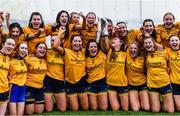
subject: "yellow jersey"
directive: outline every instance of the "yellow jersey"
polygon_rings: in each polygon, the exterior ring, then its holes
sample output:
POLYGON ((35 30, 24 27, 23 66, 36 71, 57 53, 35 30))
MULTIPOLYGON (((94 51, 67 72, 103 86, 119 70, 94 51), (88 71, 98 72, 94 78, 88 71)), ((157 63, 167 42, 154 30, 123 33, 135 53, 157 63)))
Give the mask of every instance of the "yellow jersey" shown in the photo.
POLYGON ((16 59, 15 58, 11 60, 10 63, 10 68, 9 72, 11 77, 10 83, 11 83, 21 86, 25 85, 27 76, 27 68, 25 63, 23 59, 22 60, 16 59))
MULTIPOLYGON (((64 48, 69 48, 69 49, 71 48, 71 38, 75 30, 74 29, 75 28, 75 24, 69 24, 69 34, 68 34, 68 38, 65 37, 65 34, 62 35, 62 37, 61 37, 61 41, 64 48)), ((56 35, 57 36, 59 32, 59 29, 57 27, 55 31, 52 31, 52 29, 51 29, 51 33, 50 34, 51 36, 55 36, 56 35)), ((51 27, 52 28, 52 27, 51 27)))
POLYGON ((126 52, 114 52, 114 56, 116 58, 112 58, 112 53, 113 51, 110 49, 108 52, 106 62, 106 78, 107 78, 106 80, 107 84, 114 86, 128 86, 128 82, 127 78, 125 74, 125 68, 126 56, 126 52))
POLYGON ((97 24, 96 24, 91 28, 90 28, 86 25, 85 29, 83 29, 81 30, 81 34, 83 38, 83 47, 87 48, 86 47, 87 43, 88 43, 89 39, 94 39, 95 40, 97 36, 97 32, 98 28, 97 29, 97 24))
POLYGON ((41 58, 43 59, 41 59, 35 56, 31 55, 32 56, 26 56, 25 58, 25 62, 27 66, 28 72, 26 84, 28 86, 36 88, 41 88, 43 87, 43 83, 45 76, 47 72, 47 67, 45 59, 41 58))
POLYGON ((147 82, 145 73, 144 64, 144 57, 142 56, 138 56, 134 58, 130 56, 129 52, 129 48, 127 51, 127 55, 126 68, 126 77, 127 75, 129 85, 134 85, 136 86, 144 84, 147 82))
POLYGON ((9 57, 5 55, 4 56, 1 52, 0 54, 0 93, 3 93, 8 91, 9 90, 9 86, 8 77, 9 68, 10 62, 9 64, 10 60, 9 62, 9 57))
MULTIPOLYGON (((41 32, 41 36, 40 34, 39 36, 32 39, 28 41, 27 40, 28 46, 28 52, 31 54, 33 54, 35 49, 35 47, 38 43, 43 42, 44 44, 46 40, 46 36, 50 34, 50 29, 52 29, 48 26, 44 26, 44 30, 45 30, 42 34, 41 32)), ((38 32, 38 30, 27 27, 24 27, 23 30, 24 33, 28 35, 29 34, 33 34, 38 32)))
POLYGON ((180 50, 175 51, 169 48, 170 49, 166 49, 168 50, 169 58, 169 65, 171 70, 170 73, 170 78, 172 83, 176 84, 180 84, 180 50))
POLYGON ((147 70, 147 85, 148 87, 159 88, 167 85, 170 84, 170 80, 167 70, 167 65, 168 55, 166 50, 165 49, 163 50, 156 50, 156 51, 152 53, 148 53, 147 58, 146 64, 147 70))
POLYGON ((124 42, 127 46, 128 45, 132 43, 132 41, 136 40, 139 33, 139 31, 137 30, 128 30, 128 32, 126 36, 124 37, 120 37, 124 42))
POLYGON ((26 36, 28 35, 24 34, 21 34, 17 40, 15 40, 16 44, 17 45, 21 43, 22 42, 26 41, 26 36))
POLYGON ((65 80, 73 84, 77 83, 82 77, 86 75, 85 68, 85 50, 83 49, 80 51, 76 52, 71 50, 72 49, 64 48, 65 52, 65 57, 64 55, 65 63, 65 80))
POLYGON ((157 26, 157 32, 160 36, 161 42, 164 47, 169 47, 167 48, 171 47, 169 45, 169 37, 172 35, 176 35, 177 37, 180 31, 180 29, 178 29, 175 25, 174 27, 170 29, 166 29, 163 24, 161 24, 157 26))
POLYGON ((100 49, 98 53, 95 57, 86 57, 86 70, 88 78, 87 79, 88 82, 91 83, 95 81, 99 80, 105 77, 105 58, 104 54, 100 49))
MULTIPOLYGON (((159 33, 156 33, 156 38, 152 38, 155 39, 157 43, 162 44, 161 42, 161 38, 159 33)), ((143 42, 143 37, 144 37, 143 33, 139 33, 137 37, 137 39, 141 42, 143 42)))
POLYGON ((48 49, 47 52, 46 56, 47 66, 47 74, 48 76, 58 80, 64 80, 64 62, 62 56, 56 51, 52 49, 48 49))

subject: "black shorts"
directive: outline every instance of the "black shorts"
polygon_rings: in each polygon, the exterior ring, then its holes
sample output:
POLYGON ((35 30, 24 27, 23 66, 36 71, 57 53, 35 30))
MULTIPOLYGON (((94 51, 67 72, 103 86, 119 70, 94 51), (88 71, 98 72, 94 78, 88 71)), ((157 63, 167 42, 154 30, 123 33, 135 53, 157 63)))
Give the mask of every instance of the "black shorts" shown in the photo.
POLYGON ((173 95, 180 95, 180 84, 175 84, 173 83, 171 84, 172 86, 173 95))
POLYGON ((141 85, 136 86, 132 85, 129 85, 129 90, 132 91, 134 90, 139 91, 147 90, 148 88, 146 83, 141 85))
POLYGON ((88 82, 87 82, 85 77, 81 77, 83 78, 78 82, 74 84, 71 83, 66 81, 65 83, 66 89, 66 93, 67 95, 80 94, 86 93, 88 89, 88 82))
POLYGON ((9 91, 2 93, 0 93, 0 103, 7 102, 9 99, 9 91))
POLYGON ((46 76, 44 82, 44 93, 47 94, 51 93, 50 94, 52 93, 53 94, 58 94, 65 93, 65 85, 64 81, 59 80, 55 79, 52 78, 47 75, 46 76))
POLYGON ((104 79, 101 79, 89 84, 89 88, 88 93, 91 94, 100 94, 108 91, 107 90, 106 78, 102 78, 104 79))
POLYGON ((116 86, 108 85, 108 91, 114 91, 118 93, 119 95, 123 95, 128 93, 129 87, 127 86, 116 86))
POLYGON ((44 102, 44 89, 42 88, 38 89, 40 88, 37 88, 26 86, 26 91, 25 100, 25 104, 35 104, 33 103, 38 104, 43 104, 44 102))
POLYGON ((168 85, 158 88, 150 88, 149 86, 149 92, 152 93, 160 93, 162 95, 166 95, 172 93, 172 88, 171 84, 168 84, 168 85))

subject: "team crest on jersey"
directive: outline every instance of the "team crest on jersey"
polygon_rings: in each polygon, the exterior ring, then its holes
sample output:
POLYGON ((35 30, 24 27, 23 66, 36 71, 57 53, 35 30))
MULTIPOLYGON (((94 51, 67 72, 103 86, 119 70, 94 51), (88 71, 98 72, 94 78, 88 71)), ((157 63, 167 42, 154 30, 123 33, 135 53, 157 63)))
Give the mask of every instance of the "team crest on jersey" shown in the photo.
POLYGON ((91 62, 92 60, 92 64, 94 64, 94 60, 96 59, 92 58, 91 62))
POLYGON ((55 58, 60 58, 62 56, 59 54, 55 54, 55 58))
POLYGON ((79 53, 76 53, 77 57, 79 57, 79 53))
POLYGON ((24 63, 22 62, 20 62, 21 66, 24 66, 24 63))
POLYGON ((154 54, 151 54, 151 58, 154 58, 154 54))
POLYGON ((179 56, 180 55, 179 51, 175 53, 178 55, 179 56))
POLYGON ((39 63, 42 64, 42 60, 39 60, 39 63))
POLYGON ((6 58, 3 58, 3 62, 6 62, 6 58))

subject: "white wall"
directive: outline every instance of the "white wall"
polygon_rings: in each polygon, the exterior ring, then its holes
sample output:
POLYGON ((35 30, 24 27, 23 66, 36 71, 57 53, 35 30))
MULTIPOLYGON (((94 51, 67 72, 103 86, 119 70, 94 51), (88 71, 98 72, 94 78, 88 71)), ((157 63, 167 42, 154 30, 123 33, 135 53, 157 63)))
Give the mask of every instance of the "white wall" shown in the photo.
POLYGON ((90 11, 92 11, 96 13, 98 17, 107 17, 112 19, 115 24, 118 21, 125 21, 128 23, 128 27, 135 27, 139 26, 141 21, 142 21, 146 18, 152 18, 155 22, 156 23, 161 23, 163 15, 168 11, 172 12, 175 16, 177 21, 179 20, 180 22, 180 0, 0 0, 0 10, 9 12, 14 20, 18 19, 25 21, 26 23, 29 19, 31 12, 35 11, 39 11, 42 15, 45 21, 45 22, 49 23, 55 21, 55 18, 58 12, 63 9, 68 11, 69 12, 75 11, 77 12, 81 12, 81 11, 85 14, 90 11), (141 2, 141 6, 140 8, 140 4, 141 2))

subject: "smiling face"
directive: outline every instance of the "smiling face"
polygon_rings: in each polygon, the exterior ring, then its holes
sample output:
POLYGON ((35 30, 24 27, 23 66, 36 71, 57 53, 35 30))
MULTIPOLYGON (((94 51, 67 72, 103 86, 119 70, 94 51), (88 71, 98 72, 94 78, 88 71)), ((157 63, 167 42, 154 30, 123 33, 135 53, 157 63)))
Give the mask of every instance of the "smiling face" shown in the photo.
POLYGON ((120 49, 123 43, 124 42, 117 37, 115 37, 112 39, 111 46, 115 51, 120 51, 120 49))
POLYGON ((138 48, 137 44, 134 43, 130 45, 130 49, 129 50, 130 56, 134 58, 135 57, 138 55, 138 48))
POLYGON ((32 18, 31 22, 33 30, 34 29, 39 29, 41 24, 42 24, 42 20, 40 15, 33 15, 32 18))
POLYGON ((152 39, 153 38, 147 38, 144 40, 144 44, 143 44, 145 49, 147 50, 145 51, 152 52, 155 50, 155 45, 152 39))
POLYGON ((144 32, 149 34, 150 36, 153 32, 154 26, 152 22, 150 21, 146 21, 148 22, 145 22, 143 26, 144 26, 144 32))
POLYGON ((46 54, 47 48, 45 44, 42 43, 38 45, 35 51, 36 55, 35 53, 36 56, 41 58, 45 56, 46 54))
POLYGON ((18 49, 19 56, 23 58, 24 57, 28 54, 28 48, 26 43, 21 43, 18 49))
POLYGON ((163 21, 166 29, 171 29, 173 27, 175 20, 173 15, 169 14, 167 14, 166 16, 165 14, 163 21))
POLYGON ((13 39, 17 39, 20 35, 20 29, 16 27, 14 27, 14 29, 13 27, 11 31, 10 29, 10 34, 13 39))
POLYGON ((61 25, 65 27, 68 22, 68 14, 65 12, 64 12, 60 15, 59 20, 61 25))
POLYGON ((112 33, 113 26, 111 22, 108 22, 107 25, 109 35, 111 33, 112 33))
POLYGON ((74 22, 75 24, 79 22, 80 18, 78 14, 73 14, 72 17, 73 24, 74 22))
POLYGON ((88 49, 90 56, 94 57, 95 56, 96 56, 98 51, 98 47, 96 42, 90 42, 89 45, 88 49))
POLYGON ((81 50, 82 46, 82 40, 80 36, 74 36, 72 42, 71 43, 71 47, 73 51, 77 51, 77 52, 81 50))
POLYGON ((170 39, 169 43, 172 49, 175 50, 179 50, 180 46, 180 39, 176 36, 172 36, 170 39))
POLYGON ((14 49, 15 47, 15 41, 11 38, 7 38, 6 41, 2 47, 1 51, 3 54, 10 55, 14 49))
POLYGON ((125 37, 127 34, 127 28, 125 24, 124 23, 120 23, 116 26, 118 26, 118 32, 121 37, 125 37))
POLYGON ((95 14, 91 13, 89 13, 86 18, 87 26, 91 28, 94 26, 96 19, 96 18, 95 14))

